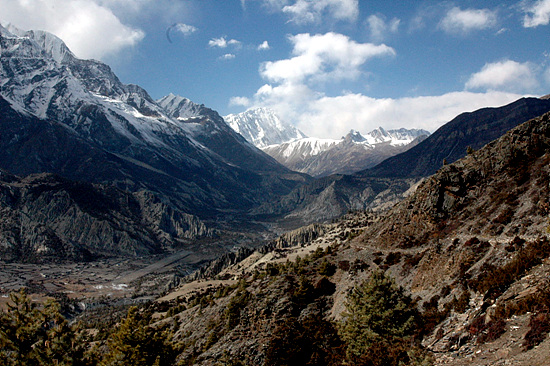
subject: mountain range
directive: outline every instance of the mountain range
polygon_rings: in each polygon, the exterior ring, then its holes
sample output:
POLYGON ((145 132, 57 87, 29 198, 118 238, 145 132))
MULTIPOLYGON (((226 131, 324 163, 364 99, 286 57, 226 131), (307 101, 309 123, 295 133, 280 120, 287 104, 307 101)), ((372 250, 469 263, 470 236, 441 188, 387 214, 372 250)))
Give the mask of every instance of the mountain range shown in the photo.
POLYGON ((54 173, 70 179, 111 184, 133 191, 150 190, 170 199, 171 203, 186 211, 204 217, 217 217, 221 210, 246 210, 264 200, 289 190, 305 178, 288 170, 233 131, 215 111, 182 98, 170 95, 155 102, 140 86, 122 84, 107 65, 93 60, 80 60, 71 53, 60 39, 46 32, 35 31, 23 32, 19 30, 0 28, 0 44, 2 48, 0 96, 2 100, 4 138, 2 168, 19 175, 44 172, 54 173))
POLYGON ((352 130, 339 140, 308 138, 299 139, 273 146, 264 147, 263 151, 273 157, 279 162, 290 169, 317 177, 321 177, 336 174, 350 174, 373 167, 384 160, 407 150, 416 145, 428 136, 429 132, 424 130, 410 129, 385 130, 380 127, 363 136, 359 131, 352 130))
POLYGON ((352 130, 339 140, 308 137, 292 125, 281 120, 273 110, 266 108, 248 109, 244 113, 228 115, 223 118, 237 132, 241 134, 250 142, 274 158, 283 165, 292 170, 318 177, 334 174, 352 174, 358 171, 373 167, 387 158, 402 152, 414 146, 430 134, 428 131, 417 129, 408 130, 403 128, 394 130, 386 130, 380 127, 363 136, 359 131, 352 130))
POLYGON ((388 159, 373 168, 364 170, 351 175, 336 175, 324 177, 298 186, 291 192, 275 202, 268 202, 256 208, 255 212, 267 215, 284 215, 286 223, 304 224, 317 221, 330 220, 343 215, 351 210, 386 210, 415 190, 419 182, 443 167, 445 163, 451 163, 457 159, 466 156, 470 147, 472 151, 494 140, 496 136, 501 136, 510 129, 550 110, 550 100, 546 98, 522 98, 512 103, 498 108, 485 108, 469 113, 462 114, 440 128, 424 140, 409 150, 388 159))
MULTIPOLYGON (((419 181, 441 167, 445 158, 449 163, 466 154, 466 146, 476 149, 530 118, 550 110, 550 99, 525 98, 504 107, 484 109, 459 116, 427 138, 424 130, 376 130, 364 135, 354 130, 340 140, 325 141, 309 138, 281 122, 270 110, 249 111, 247 123, 241 123, 239 128, 251 127, 250 121, 272 121, 247 130, 265 138, 263 144, 295 138, 281 154, 297 157, 301 148, 311 159, 307 170, 323 177, 316 179, 285 167, 234 130, 216 111, 172 93, 156 101, 140 86, 122 84, 108 66, 98 61, 77 59, 60 39, 46 32, 1 28, 0 33, 0 79, 0 167, 10 179, 4 183, 2 205, 5 215, 5 238, 3 256, 15 260, 37 260, 40 251, 76 259, 120 254, 137 255, 175 250, 195 240, 233 237, 227 243, 231 248, 243 238, 255 245, 277 232, 305 224, 333 219, 351 210, 384 209, 413 191, 419 181), (17 213, 37 209, 51 193, 56 197, 50 209, 28 221, 17 218, 17 213), (390 155, 409 149, 375 167, 349 175, 335 174, 327 165, 351 171, 383 159, 382 153, 390 155), (74 192, 86 192, 97 199, 97 209, 74 192), (97 230, 83 236, 77 230, 87 222, 97 230), (121 227, 116 221, 130 212, 129 218, 121 227), (364 152, 376 152, 378 157, 365 158, 364 152), (65 207, 76 215, 64 215, 60 207, 65 207), (13 233, 24 231, 37 235, 18 236, 13 233), (125 250, 103 242, 119 243, 125 250), (48 196, 27 193, 48 191, 48 196)), ((225 243, 215 249, 223 253, 225 243)))

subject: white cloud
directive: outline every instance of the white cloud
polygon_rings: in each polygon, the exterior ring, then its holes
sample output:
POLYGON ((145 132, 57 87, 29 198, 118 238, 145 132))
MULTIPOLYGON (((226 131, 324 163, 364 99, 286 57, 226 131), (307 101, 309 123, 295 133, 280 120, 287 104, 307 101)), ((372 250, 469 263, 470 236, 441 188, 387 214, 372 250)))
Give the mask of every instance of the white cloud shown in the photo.
POLYGON ((238 46, 242 43, 240 41, 233 39, 229 40, 226 40, 226 37, 221 37, 219 38, 214 38, 208 42, 210 47, 214 47, 225 48, 229 46, 230 45, 238 46))
MULTIPOLYGON (((359 0, 270 0, 260 0, 267 6, 273 10, 287 14, 290 22, 301 24, 314 23, 318 23, 322 21, 332 20, 341 21, 355 21, 359 13, 359 0)), ((242 0, 243 5, 245 0, 242 0)))
POLYGON ((376 45, 368 43, 363 44, 355 42, 344 35, 330 32, 323 35, 300 34, 288 37, 292 44, 294 57, 273 62, 267 62, 261 65, 260 70, 261 76, 270 81, 280 83, 288 82, 297 83, 311 81, 318 81, 352 79, 356 78, 361 72, 361 66, 373 57, 395 55, 395 50, 385 45, 376 45))
POLYGON ((245 97, 232 97, 229 102, 229 106, 241 106, 246 108, 250 106, 252 104, 249 98, 245 97))
POLYGON ((388 34, 393 33, 397 33, 400 23, 400 19, 394 18, 387 22, 383 16, 373 14, 367 18, 366 23, 370 33, 371 38, 376 41, 381 41, 385 39, 388 34))
POLYGON ((361 94, 351 94, 334 97, 324 97, 312 100, 308 106, 308 111, 299 117, 297 127, 310 136, 337 138, 344 135, 352 129, 368 132, 380 126, 387 128, 422 128, 432 132, 461 113, 478 109, 483 107, 503 105, 522 97, 516 94, 496 92, 482 93, 460 92, 454 92, 436 96, 427 96, 393 99, 389 98, 383 99, 372 98, 361 94))
POLYGON ((530 63, 521 63, 510 60, 504 60, 499 62, 485 64, 481 70, 471 76, 465 85, 467 89, 478 89, 501 90, 517 92, 527 91, 528 92, 539 87, 536 74, 537 74, 536 68, 530 63))
POLYGON ((268 41, 265 41, 256 48, 259 50, 269 50, 270 48, 268 41))
POLYGON ((480 30, 490 28, 496 25, 497 21, 497 16, 496 11, 492 11, 488 9, 470 9, 462 10, 457 7, 451 8, 439 24, 440 28, 449 33, 460 34, 464 34, 476 30, 480 30))
POLYGON ((550 22, 550 0, 540 0, 528 6, 524 6, 524 11, 526 14, 524 17, 524 21, 523 23, 524 27, 536 27, 540 25, 548 25, 550 22))
POLYGON ((229 54, 224 54, 224 55, 219 58, 225 60, 230 60, 235 58, 236 57, 235 54, 227 53, 229 54))
POLYGON ((335 97, 320 96, 309 90, 284 90, 280 87, 273 88, 265 87, 256 94, 263 94, 261 98, 255 100, 257 106, 268 106, 276 111, 285 120, 293 121, 297 127, 309 136, 324 138, 339 138, 353 129, 363 132, 368 132, 380 126, 387 128, 422 128, 432 132, 461 113, 476 110, 483 107, 504 105, 520 98, 523 95, 491 91, 486 93, 454 92, 436 96, 425 96, 394 99, 390 98, 377 99, 360 94, 348 94, 335 97), (300 101, 293 101, 291 95, 297 96, 300 101))
POLYGON ((3 20, 11 23, 17 27, 28 30, 37 29, 49 31, 64 40, 68 47, 80 58, 93 58, 102 59, 108 55, 114 54, 122 50, 135 45, 142 40, 145 35, 142 30, 133 28, 122 23, 113 13, 110 9, 93 1, 77 0, 67 0, 62 3, 55 0, 0 0, 0 6, 3 20))
POLYGON ((196 27, 182 23, 178 23, 174 25, 174 29, 184 35, 188 35, 193 33, 197 31, 198 30, 196 27))

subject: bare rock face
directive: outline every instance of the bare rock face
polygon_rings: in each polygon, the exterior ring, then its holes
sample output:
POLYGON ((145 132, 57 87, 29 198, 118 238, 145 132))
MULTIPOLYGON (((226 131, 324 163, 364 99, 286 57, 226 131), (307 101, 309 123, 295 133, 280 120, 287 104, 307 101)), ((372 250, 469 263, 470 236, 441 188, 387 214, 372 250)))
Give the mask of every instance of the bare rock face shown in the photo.
POLYGON ((159 253, 185 244, 191 239, 214 236, 214 232, 210 230, 196 217, 186 214, 160 201, 149 192, 128 193, 113 187, 87 183, 75 182, 49 174, 30 175, 22 179, 3 173, 0 177, 1 242, 0 255, 1 260, 15 261, 40 262, 54 260, 89 260, 102 256, 124 255, 135 256, 159 253))

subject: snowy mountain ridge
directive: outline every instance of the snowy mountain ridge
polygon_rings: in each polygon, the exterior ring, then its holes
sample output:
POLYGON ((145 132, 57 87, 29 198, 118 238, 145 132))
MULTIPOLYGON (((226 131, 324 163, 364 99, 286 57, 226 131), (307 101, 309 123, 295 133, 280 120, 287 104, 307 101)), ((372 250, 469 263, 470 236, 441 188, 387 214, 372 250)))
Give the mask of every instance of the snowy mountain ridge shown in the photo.
POLYGON ((352 130, 340 139, 324 139, 313 137, 306 137, 297 129, 291 125, 283 122, 279 119, 274 111, 267 108, 250 109, 237 115, 229 115, 224 117, 225 121, 237 132, 250 142, 290 169, 315 176, 320 176, 338 173, 348 174, 371 167, 389 157, 404 151, 413 146, 413 142, 420 138, 428 136, 430 132, 420 129, 396 129, 386 130, 380 127, 364 135, 358 131, 352 130))
POLYGON ((237 114, 231 114, 223 117, 229 126, 238 133, 242 135, 245 139, 261 149, 265 147, 299 139, 307 137, 306 135, 292 125, 281 120, 274 111, 268 108, 256 108, 237 114))

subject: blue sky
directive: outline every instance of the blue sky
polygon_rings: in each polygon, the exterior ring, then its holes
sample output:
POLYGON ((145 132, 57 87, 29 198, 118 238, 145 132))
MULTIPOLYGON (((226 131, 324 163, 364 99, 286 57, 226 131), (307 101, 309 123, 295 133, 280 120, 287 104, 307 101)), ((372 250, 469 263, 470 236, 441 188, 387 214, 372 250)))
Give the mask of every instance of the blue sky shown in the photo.
POLYGON ((309 136, 338 138, 352 129, 367 132, 379 126, 386 128, 424 128, 432 131, 461 112, 505 104, 525 95, 550 94, 550 0, 474 1, 268 0, 0 0, 0 19, 23 29, 45 29, 61 37, 78 57, 99 59, 109 64, 124 83, 133 83, 142 86, 156 99, 170 93, 178 94, 217 110, 220 114, 237 113, 252 107, 267 106, 275 109, 283 119, 296 125, 309 136))

